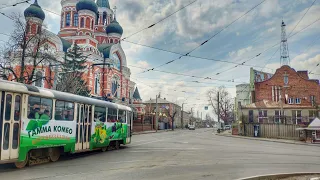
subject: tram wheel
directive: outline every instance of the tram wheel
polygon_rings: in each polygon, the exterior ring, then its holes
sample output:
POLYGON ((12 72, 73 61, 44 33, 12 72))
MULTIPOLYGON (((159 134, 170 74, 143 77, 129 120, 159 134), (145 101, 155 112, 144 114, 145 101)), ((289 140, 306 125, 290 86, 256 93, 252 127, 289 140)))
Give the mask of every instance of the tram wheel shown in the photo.
POLYGON ((102 152, 104 152, 108 150, 108 147, 104 147, 100 150, 102 150, 102 152))
POLYGON ((120 145, 119 141, 116 141, 115 144, 115 149, 118 150, 120 149, 120 145))
POLYGON ((29 159, 29 152, 26 156, 25 160, 21 162, 16 162, 14 163, 16 167, 16 168, 21 169, 25 167, 28 163, 29 159))
POLYGON ((49 157, 52 162, 55 162, 59 160, 60 156, 60 149, 58 148, 50 148, 49 151, 49 157))

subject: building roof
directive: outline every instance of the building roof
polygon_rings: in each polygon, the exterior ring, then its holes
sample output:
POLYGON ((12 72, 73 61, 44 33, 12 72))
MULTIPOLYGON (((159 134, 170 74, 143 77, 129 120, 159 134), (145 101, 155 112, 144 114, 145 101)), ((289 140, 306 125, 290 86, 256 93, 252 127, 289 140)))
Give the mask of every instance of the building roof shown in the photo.
POLYGON ((109 58, 110 56, 110 52, 112 45, 115 45, 113 44, 105 43, 107 44, 102 44, 98 45, 98 49, 102 54, 103 52, 104 58, 109 58))
MULTIPOLYGON (((242 106, 242 108, 247 109, 276 109, 281 108, 281 106, 280 102, 271 101, 267 100, 264 100, 250 104, 242 106)), ((287 109, 296 108, 300 108, 298 109, 305 108, 315 108, 311 106, 304 106, 292 104, 284 104, 283 102, 283 108, 287 109)))
MULTIPOLYGON (((159 98, 158 97, 157 103, 160 104, 174 104, 172 102, 168 101, 164 98, 165 99, 159 98)), ((149 103, 154 104, 156 103, 156 99, 151 99, 149 100, 144 102, 145 104, 149 103)))
POLYGON ((122 35, 123 33, 123 29, 120 24, 115 20, 117 19, 115 19, 107 26, 106 31, 107 34, 114 33, 116 33, 122 35))
POLYGON ((320 119, 319 118, 315 118, 308 126, 308 127, 298 128, 295 130, 320 130, 320 119))
POLYGON ((40 19, 43 20, 45 19, 45 14, 41 7, 38 4, 37 0, 35 0, 34 3, 29 6, 24 12, 24 16, 27 17, 35 17, 40 19))
POLYGON ((110 5, 108 0, 97 0, 96 4, 97 4, 98 7, 104 7, 110 9, 110 5))
POLYGON ((67 52, 67 51, 72 45, 73 44, 68 41, 60 37, 63 47, 63 51, 66 52, 67 52))
POLYGON ((137 100, 142 100, 140 96, 140 94, 137 87, 136 86, 133 96, 133 98, 137 100))
POLYGON ((76 7, 77 11, 84 10, 89 10, 95 13, 99 12, 98 11, 98 7, 96 3, 92 0, 80 0, 76 5, 76 7))

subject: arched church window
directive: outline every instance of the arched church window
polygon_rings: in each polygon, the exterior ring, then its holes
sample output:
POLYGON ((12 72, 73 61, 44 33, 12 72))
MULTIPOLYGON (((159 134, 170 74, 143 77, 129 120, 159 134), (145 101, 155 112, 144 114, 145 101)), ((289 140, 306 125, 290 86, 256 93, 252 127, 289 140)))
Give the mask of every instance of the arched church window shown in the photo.
POLYGON ((100 13, 98 12, 96 16, 96 18, 95 25, 99 25, 98 24, 100 13))
POLYGON ((70 26, 71 16, 70 12, 69 11, 66 15, 66 26, 70 26))
POLYGON ((99 96, 100 92, 100 82, 101 76, 99 72, 98 72, 96 73, 95 74, 95 80, 94 84, 95 82, 94 90, 95 94, 98 94, 99 96))
POLYGON ((75 13, 74 15, 73 26, 78 27, 78 22, 79 20, 78 13, 75 13))
POLYGON ((112 78, 112 94, 114 97, 118 97, 119 93, 118 93, 120 89, 119 85, 120 87, 118 80, 119 82, 119 78, 115 76, 112 78))
POLYGON ((115 51, 112 55, 113 64, 116 69, 120 71, 121 68, 121 64, 120 59, 117 53, 115 51))
POLYGON ((106 25, 108 25, 106 23, 107 13, 105 12, 103 12, 103 24, 106 25))
POLYGON ((91 22, 89 18, 86 18, 85 28, 86 27, 88 29, 90 29, 90 26, 91 22))
POLYGON ((39 87, 43 87, 43 73, 41 71, 37 71, 35 75, 35 86, 39 87))
POLYGON ((91 23, 91 28, 93 31, 94 25, 94 20, 92 20, 91 23))
POLYGON ((41 32, 41 25, 38 25, 37 29, 38 27, 37 32, 39 35, 41 32))
POLYGON ((110 39, 110 43, 113 43, 113 39, 110 39))
POLYGON ((84 18, 81 18, 80 23, 80 27, 83 28, 84 28, 84 18))

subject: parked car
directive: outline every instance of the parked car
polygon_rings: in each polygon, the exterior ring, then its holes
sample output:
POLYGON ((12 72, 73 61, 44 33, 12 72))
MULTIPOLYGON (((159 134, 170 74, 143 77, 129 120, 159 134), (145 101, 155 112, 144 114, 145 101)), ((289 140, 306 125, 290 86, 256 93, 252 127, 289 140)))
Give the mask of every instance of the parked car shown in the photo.
POLYGON ((225 125, 225 130, 230 130, 231 129, 231 125, 225 125))
POLYGON ((195 125, 189 125, 189 130, 195 130, 195 125))

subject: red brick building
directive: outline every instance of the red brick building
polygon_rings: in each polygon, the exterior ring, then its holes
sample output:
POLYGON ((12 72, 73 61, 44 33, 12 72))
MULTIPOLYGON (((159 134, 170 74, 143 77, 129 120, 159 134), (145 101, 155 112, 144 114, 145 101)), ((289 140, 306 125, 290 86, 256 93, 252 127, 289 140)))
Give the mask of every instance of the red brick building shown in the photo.
POLYGON ((316 117, 319 117, 320 101, 320 89, 319 80, 309 79, 308 71, 297 71, 286 65, 278 69, 272 77, 263 81, 254 83, 254 89, 251 93, 253 103, 248 105, 242 106, 242 114, 244 122, 255 123, 275 123, 298 124, 307 124, 316 117))

